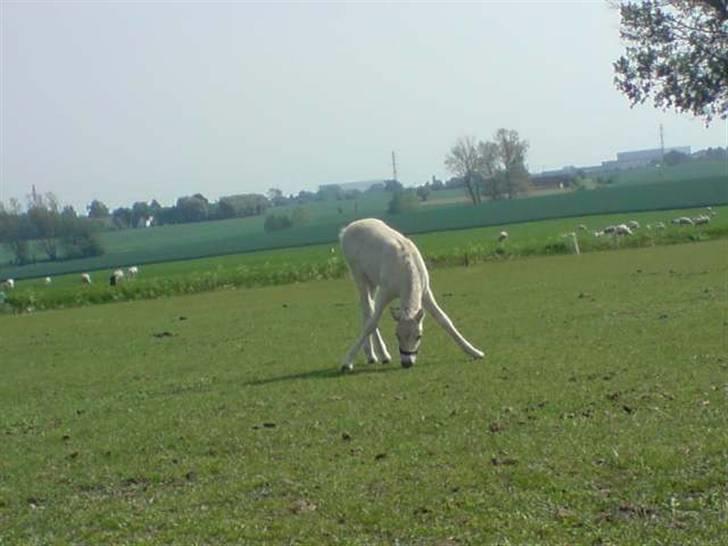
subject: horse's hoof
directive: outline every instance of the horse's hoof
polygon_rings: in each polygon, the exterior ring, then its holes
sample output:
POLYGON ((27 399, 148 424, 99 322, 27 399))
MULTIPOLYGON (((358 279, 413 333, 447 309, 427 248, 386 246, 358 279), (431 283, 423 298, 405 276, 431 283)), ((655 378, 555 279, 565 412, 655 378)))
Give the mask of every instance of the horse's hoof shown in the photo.
POLYGON ((411 368, 414 364, 414 362, 408 361, 403 361, 402 360, 401 365, 404 369, 411 368))
POLYGON ((353 370, 353 364, 345 364, 341 366, 341 372, 344 373, 352 372, 353 370))

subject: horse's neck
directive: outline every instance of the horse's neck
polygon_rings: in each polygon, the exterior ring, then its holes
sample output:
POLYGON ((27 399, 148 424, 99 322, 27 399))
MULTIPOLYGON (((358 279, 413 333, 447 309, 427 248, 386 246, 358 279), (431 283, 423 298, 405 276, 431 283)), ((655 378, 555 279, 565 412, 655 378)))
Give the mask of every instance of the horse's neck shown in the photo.
POLYGON ((403 317, 412 317, 422 308, 422 299, 426 281, 418 264, 415 256, 407 256, 404 260, 402 271, 404 275, 401 286, 400 293, 400 305, 403 317))

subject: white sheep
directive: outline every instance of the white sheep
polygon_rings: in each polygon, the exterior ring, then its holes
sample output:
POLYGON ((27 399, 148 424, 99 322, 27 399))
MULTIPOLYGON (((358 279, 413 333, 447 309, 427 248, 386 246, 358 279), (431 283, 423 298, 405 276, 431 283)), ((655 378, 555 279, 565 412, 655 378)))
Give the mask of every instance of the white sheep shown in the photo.
POLYGON ((498 235, 497 240, 499 243, 505 241, 509 236, 508 232, 504 231, 501 231, 498 235))
POLYGON ((588 231, 588 227, 584 224, 579 224, 578 226, 578 230, 584 231, 588 231))
POLYGON ((120 269, 115 269, 109 279, 109 283, 111 286, 115 286, 123 281, 124 277, 124 272, 120 269))
POLYGON ((139 267, 137 266, 132 266, 127 269, 128 276, 132 278, 136 277, 138 275, 139 271, 139 267))
POLYGON ((602 229, 602 234, 613 234, 617 231, 617 226, 615 225, 609 225, 602 229))
POLYGON ((639 222, 635 220, 630 220, 632 221, 628 221, 626 225, 632 230, 635 230, 640 228, 640 224, 639 222))
POLYGON ((81 279, 82 284, 88 285, 92 285, 92 280, 90 274, 86 273, 82 273, 80 277, 81 279))
POLYGON ((697 225, 708 224, 710 221, 710 216, 704 215, 700 215, 696 217, 692 217, 693 225, 697 225))
POLYGON ((692 219, 688 217, 682 216, 684 217, 679 217, 672 220, 671 222, 672 224, 681 225, 694 225, 694 223, 692 219))
POLYGON ((632 229, 628 226, 625 224, 622 224, 615 226, 615 229, 614 234, 620 236, 632 235, 633 233, 632 229))
POLYGON ((44 282, 47 286, 48 285, 52 283, 52 281, 51 277, 47 276, 46 278, 45 276, 44 282))
POLYGON ((5 288, 9 290, 11 290, 15 288, 15 280, 11 278, 7 278, 0 286, 0 287, 5 288))
POLYGON ((663 230, 666 229, 666 226, 664 222, 657 222, 655 225, 655 229, 659 230, 663 230))

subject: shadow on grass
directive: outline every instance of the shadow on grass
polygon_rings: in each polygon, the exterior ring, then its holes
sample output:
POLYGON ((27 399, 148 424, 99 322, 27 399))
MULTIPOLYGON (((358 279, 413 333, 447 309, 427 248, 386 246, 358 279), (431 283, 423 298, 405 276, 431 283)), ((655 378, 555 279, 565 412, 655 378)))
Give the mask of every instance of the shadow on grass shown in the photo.
POLYGON ((353 371, 344 373, 337 368, 329 367, 323 369, 254 380, 243 383, 243 386, 259 386, 288 381, 305 380, 315 379, 319 380, 324 379, 333 379, 345 376, 354 376, 364 374, 373 374, 397 371, 401 369, 399 365, 390 363, 385 365, 379 364, 366 365, 355 367, 353 371))

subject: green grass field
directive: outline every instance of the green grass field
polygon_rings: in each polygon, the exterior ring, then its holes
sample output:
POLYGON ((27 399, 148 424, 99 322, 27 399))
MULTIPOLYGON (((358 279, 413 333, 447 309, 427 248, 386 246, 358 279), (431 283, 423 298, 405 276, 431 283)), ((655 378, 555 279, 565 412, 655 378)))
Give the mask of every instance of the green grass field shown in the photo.
POLYGON ((728 162, 717 160, 704 160, 683 163, 672 166, 656 167, 650 167, 627 170, 619 173, 614 182, 616 184, 648 184, 662 182, 684 180, 693 180, 703 178, 709 178, 719 176, 728 176, 728 162))
MULTIPOLYGON (((724 241, 492 262, 471 267, 434 270, 434 292, 465 336, 488 353, 484 361, 471 361, 427 318, 420 360, 408 371, 395 364, 370 366, 359 361, 354 374, 340 376, 337 365, 360 324, 355 289, 348 279, 249 289, 0 317, 3 379, 0 388, 0 544, 615 544, 724 544, 728 516, 728 386, 728 242, 724 241)), ((392 350, 393 325, 387 316, 382 329, 392 350)))
POLYGON ((10 265, 10 254, 0 255, 0 278, 31 278, 75 272, 113 268, 125 265, 157 263, 279 248, 288 248, 334 242, 341 227, 354 219, 370 216, 381 217, 405 233, 411 234, 529 222, 548 219, 660 210, 728 204, 728 172, 722 177, 675 180, 649 184, 620 184, 592 191, 579 191, 510 200, 489 201, 476 207, 462 203, 452 203, 452 198, 461 192, 455 189, 432 193, 437 205, 420 207, 409 213, 390 216, 385 214, 389 193, 376 193, 363 196, 358 206, 352 201, 324 202, 306 206, 311 209, 311 223, 300 227, 271 233, 263 232, 262 217, 109 232, 101 234, 107 253, 101 257, 55 262, 40 262, 18 267, 10 265))
MULTIPOLYGON (((340 278, 348 272, 338 253, 338 244, 326 244, 155 264, 143 266, 140 277, 115 288, 108 286, 109 270, 92 273, 96 283, 91 287, 81 285, 78 274, 55 277, 52 284, 47 286, 39 279, 18 281, 15 290, 7 292, 8 304, 16 311, 31 309, 36 310, 124 300, 146 299, 177 294, 188 294, 235 286, 244 287, 292 283, 315 279, 340 278)), ((443 232, 428 233, 412 236, 432 266, 468 265, 483 261, 508 259, 532 255, 573 253, 571 242, 563 237, 564 233, 578 231, 580 251, 611 250, 626 247, 643 247, 692 241, 706 241, 728 236, 728 207, 715 208, 717 214, 708 225, 699 227, 678 227, 669 225, 669 219, 683 215, 694 216, 705 211, 698 209, 581 217, 443 232), (595 238, 591 232, 610 224, 621 223, 633 218, 642 223, 643 228, 627 239, 595 238), (646 226, 661 221, 668 223, 666 231, 647 230, 646 226), (511 236, 504 244, 497 244, 497 233, 506 228, 511 236), (587 232, 577 230, 580 223, 589 227, 587 232)))

